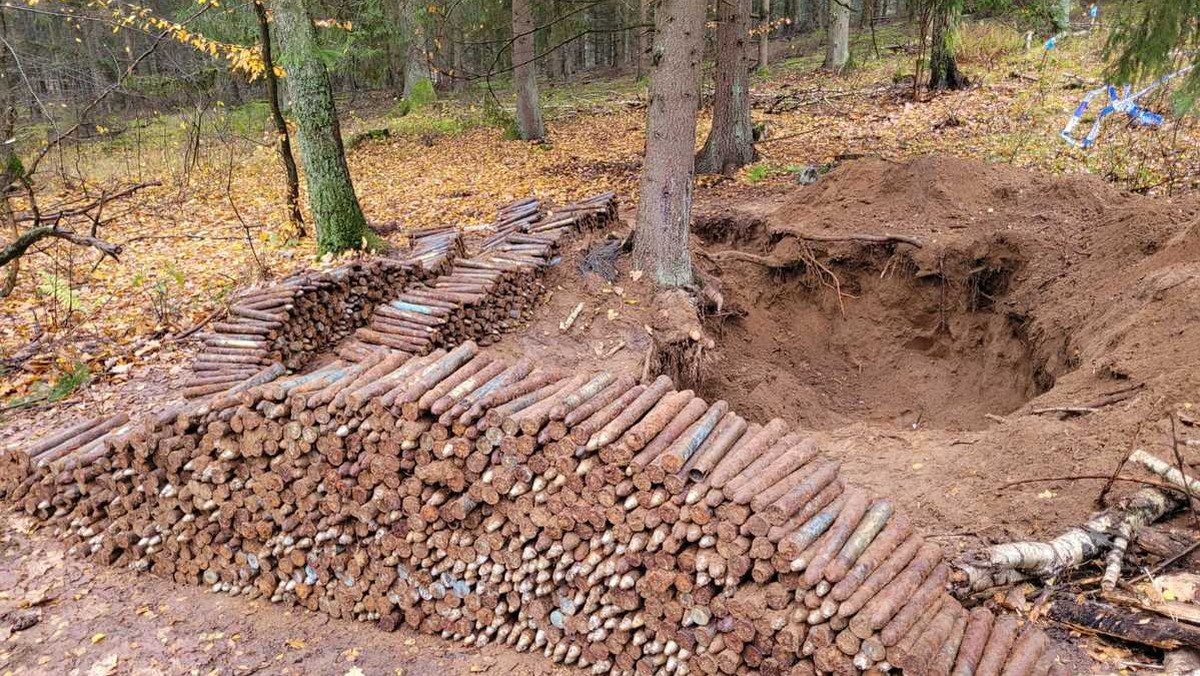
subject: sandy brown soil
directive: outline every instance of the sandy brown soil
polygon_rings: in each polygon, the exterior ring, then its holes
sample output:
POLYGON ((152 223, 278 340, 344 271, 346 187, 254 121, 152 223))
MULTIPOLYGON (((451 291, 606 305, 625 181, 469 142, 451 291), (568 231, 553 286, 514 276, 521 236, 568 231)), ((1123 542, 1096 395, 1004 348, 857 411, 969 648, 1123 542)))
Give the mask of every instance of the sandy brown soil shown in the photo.
MULTIPOLYGON (((1049 534, 1078 522, 1096 507, 1097 481, 1060 481, 1002 489, 1010 480, 1111 472, 1130 447, 1137 425, 1144 423, 1140 444, 1167 454, 1165 419, 1173 410, 1189 421, 1200 383, 1200 222, 1197 202, 1145 198, 1115 190, 1094 176, 1050 177, 974 161, 937 157, 899 163, 868 159, 847 163, 813 186, 752 204, 716 210, 696 228, 708 253, 730 248, 723 233, 731 227, 743 234, 736 248, 794 264, 782 270, 700 256, 701 264, 720 278, 726 295, 741 314, 712 322, 721 337, 705 391, 759 417, 785 416, 809 424, 832 452, 843 455, 849 475, 904 502, 935 533, 947 534, 961 545, 1049 534), (1138 386, 1134 396, 1090 414, 1066 419, 1031 413, 1035 408, 1086 404, 1106 394, 1138 386), (814 242, 803 244, 797 235, 892 234, 916 237, 924 245, 814 242), (840 304, 830 276, 803 260, 808 254, 838 278, 843 295, 840 304)), ((1184 424, 1182 433, 1200 439, 1200 430, 1184 424)))
MULTIPOLYGON (((1013 480, 1109 473, 1134 442, 1166 454, 1166 414, 1179 413, 1183 438, 1199 439, 1200 340, 1200 209, 1196 202, 1143 198, 1114 190, 1095 177, 1052 178, 966 160, 928 158, 905 163, 865 160, 847 163, 809 187, 781 194, 747 196, 716 188, 702 202, 696 230, 697 265, 719 283, 726 305, 706 322, 717 344, 706 365, 705 397, 727 399, 737 410, 757 419, 784 416, 811 428, 827 453, 843 458, 848 477, 891 497, 951 550, 1016 538, 1045 537, 1079 522, 1094 509, 1099 482, 1062 480, 1005 487, 1013 480), (829 236, 851 233, 915 236, 924 245, 804 242, 796 234, 829 236), (1037 407, 1087 404, 1105 394, 1133 387, 1132 396, 1083 416, 1038 415, 1037 407), (764 257, 784 267, 718 260, 729 248, 764 257)), ((181 588, 156 579, 64 561, 56 544, 11 522, 4 525, 0 612, 8 612, 0 632, 21 614, 21 603, 54 596, 33 609, 42 621, 0 643, 0 673, 85 673, 112 653, 129 669, 112 672, 227 673, 344 673, 357 665, 366 673, 472 673, 474 669, 548 671, 549 662, 490 647, 479 653, 426 637, 393 633, 181 588), (361 649, 353 664, 345 654, 361 649)), ((653 333, 665 329, 646 282, 633 279, 625 256, 612 283, 578 272, 578 259, 593 242, 584 239, 549 273, 550 295, 529 326, 494 347, 568 369, 606 367, 640 372, 653 333), (568 331, 560 325, 580 302, 584 308, 568 331)), ((29 438, 97 409, 149 410, 176 388, 190 347, 164 352, 157 367, 137 370, 122 387, 90 387, 71 405, 22 417, 0 428, 0 438, 29 438)), ((1188 462, 1200 464, 1200 448, 1186 449, 1188 462)))

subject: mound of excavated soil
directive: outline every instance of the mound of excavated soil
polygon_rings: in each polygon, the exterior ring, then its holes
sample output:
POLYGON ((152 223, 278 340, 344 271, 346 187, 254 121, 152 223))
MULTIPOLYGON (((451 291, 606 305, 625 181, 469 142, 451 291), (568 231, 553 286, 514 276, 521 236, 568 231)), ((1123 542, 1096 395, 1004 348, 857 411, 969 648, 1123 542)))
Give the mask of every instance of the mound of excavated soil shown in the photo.
MULTIPOLYGON (((738 313, 711 322, 719 338, 704 394, 763 418, 777 416, 806 421, 834 452, 842 452, 855 477, 911 504, 936 531, 953 535, 952 544, 1046 534, 1076 524, 1093 508, 1098 482, 1059 481, 998 490, 1013 479, 1111 473, 1143 421, 1142 445, 1165 452, 1165 414, 1196 400, 1200 375, 1200 206, 1194 201, 1147 198, 1119 191, 1093 176, 1048 177, 1009 167, 947 157, 929 157, 901 163, 872 159, 843 164, 811 187, 799 188, 775 199, 713 210, 697 219, 702 266, 719 278, 726 297, 738 313), (1033 413, 1037 408, 1096 404, 1113 392, 1117 401, 1081 417, 1033 413), (905 243, 831 238, 887 234, 919 239, 920 247, 905 243), (762 257, 759 263, 729 259, 727 248, 762 257)), ((1185 424, 1182 433, 1200 439, 1200 431, 1185 424)), ((1200 449, 1192 448, 1190 461, 1200 463, 1200 449)))

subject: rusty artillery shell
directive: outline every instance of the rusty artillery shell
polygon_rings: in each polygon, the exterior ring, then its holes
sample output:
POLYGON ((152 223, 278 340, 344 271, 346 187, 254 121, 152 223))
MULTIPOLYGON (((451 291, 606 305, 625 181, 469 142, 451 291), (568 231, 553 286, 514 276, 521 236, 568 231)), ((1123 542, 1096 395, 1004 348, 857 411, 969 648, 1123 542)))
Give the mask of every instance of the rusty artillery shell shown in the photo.
POLYGON ((505 417, 532 404, 549 394, 541 391, 547 387, 561 384, 563 374, 557 369, 534 369, 529 375, 497 390, 487 397, 482 406, 489 408, 484 416, 484 421, 488 426, 497 427, 502 423, 505 417), (540 396, 529 396, 540 392, 540 396))
POLYGON ((833 482, 837 477, 840 466, 836 461, 820 461, 803 479, 778 499, 766 505, 752 499, 751 508, 756 512, 761 511, 766 519, 773 525, 782 524, 794 513, 815 497, 823 488, 833 482))
POLYGON ((959 616, 965 613, 957 601, 948 598, 939 611, 910 649, 904 652, 889 650, 888 661, 910 673, 927 673, 930 666, 936 659, 938 651, 951 632, 959 616))
POLYGON ((1005 615, 994 620, 986 645, 975 670, 975 676, 999 676, 1006 658, 1016 638, 1018 622, 1016 617, 1009 615, 1005 615))
POLYGON ((867 579, 911 534, 911 522, 902 515, 891 519, 842 578, 836 582, 829 594, 830 599, 840 602, 848 599, 867 579))
POLYGON ((687 471, 689 479, 695 483, 704 480, 715 466, 722 460, 724 456, 744 435, 748 428, 747 422, 735 413, 729 412, 722 419, 712 433, 696 450, 692 457, 691 464, 687 471))
POLYGON ((862 490, 852 489, 846 493, 846 502, 838 516, 824 536, 792 561, 791 568, 795 573, 803 569, 804 574, 801 579, 801 585, 805 588, 813 588, 822 578, 824 569, 846 542, 867 511, 870 501, 868 494, 862 490))
POLYGON ((831 583, 837 583, 846 576, 850 569, 883 529, 894 511, 892 501, 885 499, 879 499, 874 502, 856 529, 836 556, 824 570, 824 578, 831 583))
POLYGON ((473 341, 468 340, 447 353, 442 357, 421 369, 415 376, 409 386, 395 398, 391 405, 402 405, 415 402, 423 395, 449 376, 478 353, 478 345, 473 341))
POLYGON ((630 428, 648 412, 665 396, 672 386, 671 378, 665 376, 660 376, 611 421, 587 440, 587 450, 596 450, 617 440, 624 432, 630 428))
POLYGON ((709 407, 706 401, 698 397, 691 397, 686 400, 685 405, 661 428, 631 461, 632 466, 638 469, 643 469, 652 462, 687 429, 702 416, 709 407))
MULTIPOLYGON (((421 396, 410 414, 407 408, 405 418, 411 420, 416 420, 416 416, 423 411, 432 411, 433 405, 466 381, 495 363, 494 358, 489 354, 478 354, 469 361, 461 366, 449 376, 421 396)), ((436 411, 435 416, 441 413, 436 411)))
POLYGON ((952 676, 974 676, 977 667, 986 647, 994 619, 992 612, 985 607, 977 607, 969 613, 966 628, 951 672, 952 676))
POLYGON ((850 628, 860 637, 865 638, 884 627, 902 607, 909 597, 932 572, 941 560, 941 549, 935 543, 925 543, 914 559, 851 619, 850 628))
POLYGON ((435 416, 440 416, 468 396, 486 384, 494 382, 499 386, 501 375, 513 367, 498 361, 492 361, 483 366, 479 371, 468 376, 460 382, 454 385, 430 404, 427 410, 435 416))
POLYGON ((605 371, 596 375, 589 381, 574 391, 570 393, 558 404, 550 410, 549 415, 550 420, 563 420, 571 412, 603 391, 616 380, 616 376, 610 372, 605 371))
POLYGON ((917 620, 934 601, 939 596, 945 593, 945 586, 949 573, 949 567, 944 563, 939 565, 931 575, 916 589, 897 613, 879 632, 881 640, 885 646, 891 646, 897 643, 910 630, 917 620))
POLYGON ((780 555, 790 560, 796 557, 821 536, 833 524, 846 502, 847 496, 843 493, 834 498, 831 502, 793 532, 782 538, 778 544, 778 550, 780 555))
POLYGON ((779 440, 775 446, 784 446, 785 450, 764 466, 751 465, 742 476, 729 483, 723 491, 737 504, 746 504, 756 496, 765 494, 769 491, 776 493, 773 497, 766 498, 759 504, 769 504, 789 489, 785 479, 815 458, 818 452, 816 441, 809 438, 801 438, 790 441, 794 436, 790 435, 779 440))
POLYGON ((837 612, 838 616, 849 618, 855 616, 870 601, 909 564, 922 548, 923 542, 919 536, 910 535, 887 556, 884 560, 840 605, 837 612))
POLYGON ((1049 642, 1046 634, 1030 622, 1022 630, 1016 640, 1005 662, 1001 676, 1030 676, 1035 666, 1042 655, 1049 647, 1049 642))
POLYGON ((787 423, 781 419, 777 418, 772 420, 756 435, 752 438, 741 442, 730 451, 712 471, 709 481, 715 488, 722 488, 725 484, 736 476, 756 458, 787 432, 787 423))
POLYGON ((667 447, 658 458, 666 474, 674 474, 680 471, 688 462, 711 434, 714 434, 716 429, 728 410, 728 403, 722 399, 714 403, 667 447))
POLYGON ((930 673, 934 676, 949 676, 952 667, 961 645, 969 615, 966 611, 960 611, 957 615, 950 633, 938 650, 933 660, 929 666, 930 673))
POLYGON ((747 532, 759 537, 766 536, 770 542, 777 543, 801 526, 823 509, 844 492, 845 484, 841 479, 836 479, 822 490, 802 508, 791 516, 781 525, 771 525, 765 517, 758 513, 752 514, 742 528, 747 532))
POLYGON ((559 384, 558 388, 550 395, 511 415, 509 419, 502 423, 505 432, 509 434, 515 434, 518 430, 530 436, 536 435, 549 420, 550 409, 560 404, 565 397, 586 383, 588 379, 587 375, 580 373, 559 384))
POLYGON ((589 418, 603 408, 609 405, 631 389, 634 385, 633 378, 623 375, 607 386, 594 396, 584 401, 564 416, 563 421, 568 428, 573 428, 589 418))
POLYGON ((577 444, 586 444, 589 439, 611 422, 645 393, 646 387, 642 385, 632 385, 611 402, 598 410, 575 426, 569 434, 570 438, 577 444))

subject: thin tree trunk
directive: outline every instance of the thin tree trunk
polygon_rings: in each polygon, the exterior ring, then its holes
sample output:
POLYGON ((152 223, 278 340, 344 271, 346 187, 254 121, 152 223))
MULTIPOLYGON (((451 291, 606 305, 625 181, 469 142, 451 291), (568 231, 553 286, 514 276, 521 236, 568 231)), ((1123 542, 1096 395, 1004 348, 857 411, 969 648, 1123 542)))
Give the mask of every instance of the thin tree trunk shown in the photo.
POLYGON ((771 0, 762 0, 762 23, 761 32, 759 36, 759 47, 758 66, 760 69, 768 67, 769 62, 769 40, 771 29, 771 0))
POLYGON ((755 155, 749 97, 749 33, 751 0, 721 0, 718 5, 717 49, 712 129, 696 160, 696 171, 705 174, 731 174, 742 166, 754 161, 755 155))
POLYGON ((639 26, 637 36, 637 76, 639 80, 646 75, 649 69, 648 61, 651 30, 649 24, 650 15, 649 0, 640 0, 639 7, 639 26))
POLYGON ((929 86, 931 90, 961 89, 967 86, 967 80, 958 69, 954 52, 959 20, 961 15, 961 0, 935 0, 935 4, 930 20, 932 24, 931 28, 930 79, 929 86))
POLYGON ((849 26, 851 15, 850 0, 829 0, 829 11, 827 41, 827 52, 823 68, 835 72, 841 72, 846 66, 849 59, 849 26))
POLYGON ((255 1, 254 8, 259 28, 262 58, 264 65, 264 77, 272 120, 277 134, 277 149, 286 172, 286 202, 291 223, 296 230, 296 234, 301 237, 306 236, 299 200, 299 180, 297 167, 292 153, 288 127, 280 106, 277 79, 274 69, 271 40, 267 12, 261 1, 255 1))
POLYGON ((514 41, 513 45, 514 85, 517 95, 517 124, 519 137, 524 140, 542 140, 545 136, 537 84, 537 70, 535 60, 535 48, 534 21, 529 0, 513 0, 512 9, 514 41))
POLYGON ((407 42, 405 64, 404 97, 411 99, 418 89, 432 88, 432 75, 426 51, 426 40, 425 27, 419 15, 419 0, 401 0, 403 21, 407 42))
MULTIPOLYGON (((9 198, 10 190, 19 177, 20 163, 16 155, 16 143, 0 143, 0 229, 0 243, 16 241, 20 234, 17 227, 9 198)), ((16 120, 16 99, 17 75, 9 50, 0 45, 0 137, 7 140, 13 138, 16 120)), ((20 262, 18 257, 7 264, 3 280, 0 284, 0 299, 11 295, 16 285, 20 262)), ((10 45, 4 6, 0 5, 0 40, 10 45)), ((0 249, 6 248, 0 244, 0 249)))
POLYGON ((692 278, 688 241, 694 177, 694 157, 696 122, 703 52, 706 3, 695 0, 661 0, 657 8, 653 69, 650 76, 646 147, 640 189, 634 255, 637 268, 651 273, 659 285, 673 287, 691 284, 692 278))
POLYGON ((274 0, 273 7, 278 33, 283 50, 289 54, 288 82, 297 124, 299 147, 304 167, 311 213, 315 222, 319 255, 363 247, 371 235, 353 188, 345 156, 329 75, 320 57, 316 31, 303 0, 274 0))

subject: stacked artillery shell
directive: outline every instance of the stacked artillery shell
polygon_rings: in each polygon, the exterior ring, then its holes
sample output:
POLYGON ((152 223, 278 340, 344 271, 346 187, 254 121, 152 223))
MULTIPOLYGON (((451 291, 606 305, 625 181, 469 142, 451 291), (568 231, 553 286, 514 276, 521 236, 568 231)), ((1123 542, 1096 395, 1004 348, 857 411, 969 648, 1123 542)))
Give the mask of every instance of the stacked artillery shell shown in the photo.
POLYGON ((246 292, 231 307, 227 319, 214 325, 213 331, 200 337, 205 346, 193 365, 193 377, 185 383, 184 396, 190 398, 201 397, 225 390, 277 360, 292 369, 300 369, 315 356, 366 323, 376 305, 432 271, 442 271, 460 243, 459 237, 436 233, 419 240, 411 255, 400 259, 382 257, 359 261, 328 271, 305 271, 287 278, 277 284, 246 292))
POLYGON ((640 674, 843 674, 899 672, 942 676, 1048 674, 1063 670, 1043 632, 979 609, 969 613, 945 592, 947 572, 939 547, 922 539, 891 502, 851 487, 810 439, 781 420, 748 424, 722 401, 708 402, 662 378, 642 386, 630 374, 562 372, 523 360, 511 364, 468 343, 418 356, 382 348, 365 351, 357 362, 336 361, 303 376, 286 376, 127 428, 59 483, 61 472, 36 472, 19 505, 49 522, 79 555, 234 594, 265 598, 392 628, 402 624, 474 645, 501 642, 599 673, 640 674))
POLYGON ((536 234, 551 232, 568 227, 578 230, 591 230, 604 228, 617 220, 618 209, 615 193, 605 192, 581 201, 553 208, 546 212, 539 221, 529 225, 527 232, 536 234))
POLYGON ((459 259, 449 272, 423 285, 410 287, 394 299, 380 305, 367 326, 355 332, 356 341, 341 348, 338 354, 352 361, 360 360, 372 347, 385 347, 414 354, 424 354, 437 347, 456 345, 472 339, 486 346, 527 319, 544 290, 541 279, 544 272, 557 262, 559 243, 562 237, 576 230, 585 217, 595 222, 615 216, 615 197, 607 193, 594 198, 567 219, 535 233, 524 232, 546 217, 535 197, 502 206, 498 212, 494 234, 481 242, 474 257, 459 259))

